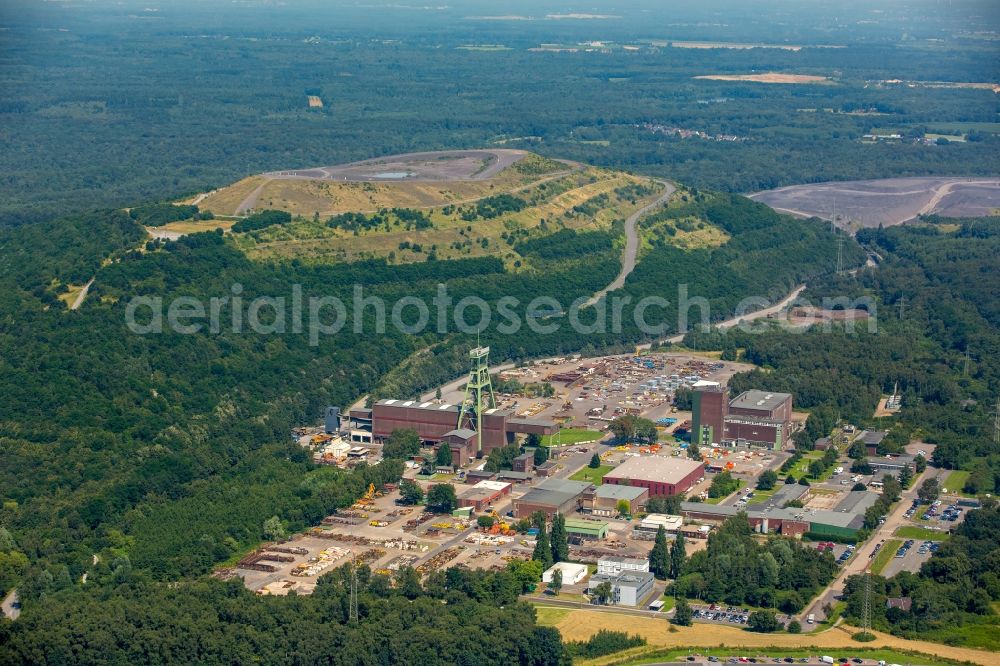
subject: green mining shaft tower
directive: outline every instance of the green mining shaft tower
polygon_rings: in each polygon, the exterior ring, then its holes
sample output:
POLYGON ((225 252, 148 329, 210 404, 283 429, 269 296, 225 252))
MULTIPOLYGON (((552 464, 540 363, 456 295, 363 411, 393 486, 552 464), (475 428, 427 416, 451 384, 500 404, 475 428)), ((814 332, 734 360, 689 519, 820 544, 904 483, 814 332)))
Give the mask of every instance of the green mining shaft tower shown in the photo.
POLYGON ((489 347, 476 346, 470 352, 471 369, 459 415, 458 429, 466 428, 475 431, 477 435, 477 455, 482 455, 482 422, 481 417, 485 410, 496 408, 496 403, 488 368, 489 347))

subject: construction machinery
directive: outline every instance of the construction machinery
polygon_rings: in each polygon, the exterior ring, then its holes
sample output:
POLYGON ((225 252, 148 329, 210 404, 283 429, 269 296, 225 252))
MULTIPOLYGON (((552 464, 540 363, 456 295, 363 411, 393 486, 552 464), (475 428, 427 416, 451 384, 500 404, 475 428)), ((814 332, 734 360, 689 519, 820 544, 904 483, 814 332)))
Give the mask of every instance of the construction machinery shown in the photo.
POLYGON ((494 520, 493 524, 488 531, 489 534, 498 534, 508 536, 516 533, 494 508, 489 515, 494 520))
POLYGON ((374 502, 374 498, 380 496, 383 494, 377 491, 373 483, 370 483, 365 495, 358 499, 352 508, 361 509, 368 509, 374 502))

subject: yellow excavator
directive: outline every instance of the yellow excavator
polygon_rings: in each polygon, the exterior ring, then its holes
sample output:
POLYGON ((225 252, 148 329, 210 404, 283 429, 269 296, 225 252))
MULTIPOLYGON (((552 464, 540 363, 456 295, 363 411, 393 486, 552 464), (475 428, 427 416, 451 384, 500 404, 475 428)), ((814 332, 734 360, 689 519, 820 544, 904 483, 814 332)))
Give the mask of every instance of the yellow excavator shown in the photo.
POLYGON ((492 508, 490 515, 494 521, 493 526, 490 530, 491 533, 496 534, 508 535, 514 532, 504 518, 500 516, 496 510, 492 508))
POLYGON ((357 508, 366 507, 372 504, 374 497, 380 495, 376 491, 374 484, 370 483, 365 495, 358 499, 354 506, 357 508))

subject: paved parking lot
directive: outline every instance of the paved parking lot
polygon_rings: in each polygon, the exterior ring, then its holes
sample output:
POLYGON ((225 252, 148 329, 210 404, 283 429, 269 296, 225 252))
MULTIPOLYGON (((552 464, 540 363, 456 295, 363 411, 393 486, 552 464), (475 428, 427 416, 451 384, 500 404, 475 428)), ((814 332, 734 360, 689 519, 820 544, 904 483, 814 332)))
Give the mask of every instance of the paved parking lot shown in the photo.
MULTIPOLYGON (((696 654, 676 662, 662 662, 662 664, 713 664, 717 663, 744 664, 824 664, 819 655, 815 656, 794 658, 789 656, 784 657, 754 656, 706 655, 696 654)), ((875 666, 883 662, 871 659, 867 659, 843 657, 834 657, 835 664, 842 666, 875 666)))
MULTIPOLYGON (((747 608, 722 604, 692 604, 691 607, 694 613, 694 620, 699 622, 725 624, 735 626, 747 626, 751 609, 747 608)), ((783 625, 790 621, 790 616, 778 612, 777 618, 783 625)))
POLYGON ((882 571, 884 577, 889 578, 902 571, 916 572, 924 562, 929 559, 936 548, 931 541, 919 540, 906 540, 882 571))

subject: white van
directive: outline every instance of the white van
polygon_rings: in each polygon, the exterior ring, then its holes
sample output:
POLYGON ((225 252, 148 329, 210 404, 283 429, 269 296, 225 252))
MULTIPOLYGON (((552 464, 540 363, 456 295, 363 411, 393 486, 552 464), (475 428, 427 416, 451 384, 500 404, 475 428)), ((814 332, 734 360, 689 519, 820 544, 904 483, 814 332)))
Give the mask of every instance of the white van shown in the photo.
POLYGON ((815 621, 815 615, 811 613, 807 617, 807 623, 812 625, 815 621))

